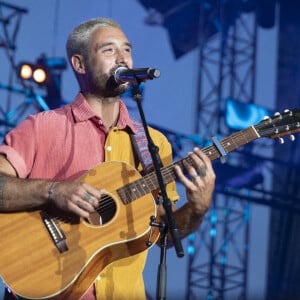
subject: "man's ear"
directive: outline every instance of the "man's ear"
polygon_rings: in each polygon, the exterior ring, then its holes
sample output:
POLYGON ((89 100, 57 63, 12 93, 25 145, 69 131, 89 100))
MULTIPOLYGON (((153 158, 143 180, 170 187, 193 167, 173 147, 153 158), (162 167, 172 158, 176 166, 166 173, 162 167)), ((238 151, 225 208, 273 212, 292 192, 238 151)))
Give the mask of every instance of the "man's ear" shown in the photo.
POLYGON ((73 68, 77 73, 81 74, 85 74, 85 67, 82 55, 76 55, 78 54, 71 56, 71 61, 73 68))

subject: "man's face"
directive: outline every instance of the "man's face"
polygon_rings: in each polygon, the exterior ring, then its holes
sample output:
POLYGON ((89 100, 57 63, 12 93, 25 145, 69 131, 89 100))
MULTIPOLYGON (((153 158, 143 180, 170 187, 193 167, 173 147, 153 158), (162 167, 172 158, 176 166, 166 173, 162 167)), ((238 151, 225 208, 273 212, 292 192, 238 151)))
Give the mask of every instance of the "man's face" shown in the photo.
POLYGON ((116 84, 113 77, 114 72, 118 67, 123 66, 130 68, 132 68, 132 64, 131 45, 124 34, 120 29, 112 27, 105 27, 97 29, 93 33, 90 41, 87 61, 85 61, 87 81, 91 92, 100 96, 107 97, 114 97, 119 95, 126 91, 129 87, 128 83, 120 85, 116 84))

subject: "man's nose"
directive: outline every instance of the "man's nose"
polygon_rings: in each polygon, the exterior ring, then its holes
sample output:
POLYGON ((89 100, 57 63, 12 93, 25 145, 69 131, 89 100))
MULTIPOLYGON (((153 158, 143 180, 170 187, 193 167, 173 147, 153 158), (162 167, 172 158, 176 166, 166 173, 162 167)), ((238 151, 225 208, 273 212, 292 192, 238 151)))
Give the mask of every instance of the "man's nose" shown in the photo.
POLYGON ((116 62, 118 64, 123 64, 127 65, 127 64, 129 60, 129 54, 122 51, 123 50, 118 50, 120 51, 117 51, 116 62))

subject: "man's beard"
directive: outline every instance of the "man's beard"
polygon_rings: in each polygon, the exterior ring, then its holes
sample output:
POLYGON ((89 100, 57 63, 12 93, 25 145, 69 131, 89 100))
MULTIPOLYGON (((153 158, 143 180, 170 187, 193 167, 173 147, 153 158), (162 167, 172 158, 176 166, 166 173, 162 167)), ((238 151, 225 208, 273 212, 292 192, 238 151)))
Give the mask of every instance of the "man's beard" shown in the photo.
POLYGON ((115 81, 113 73, 113 71, 111 71, 111 75, 104 74, 98 75, 91 75, 90 78, 90 88, 93 93, 101 97, 107 98, 119 96, 131 88, 129 83, 121 84, 119 84, 115 81))
POLYGON ((105 87, 106 95, 109 97, 115 97, 120 95, 129 90, 130 86, 130 84, 128 83, 119 84, 115 81, 114 76, 110 76, 106 81, 106 89, 105 87))

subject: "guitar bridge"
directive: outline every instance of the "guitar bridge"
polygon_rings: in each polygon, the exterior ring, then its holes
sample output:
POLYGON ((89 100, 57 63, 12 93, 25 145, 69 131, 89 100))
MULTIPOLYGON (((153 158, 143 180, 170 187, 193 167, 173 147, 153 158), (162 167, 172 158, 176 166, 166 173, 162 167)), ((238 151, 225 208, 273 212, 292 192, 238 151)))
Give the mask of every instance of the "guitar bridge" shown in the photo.
POLYGON ((62 253, 69 250, 66 242, 66 237, 64 233, 60 227, 58 222, 56 218, 51 216, 47 213, 45 211, 41 211, 41 215, 43 222, 47 229, 49 234, 55 245, 58 249, 60 253, 62 253))

